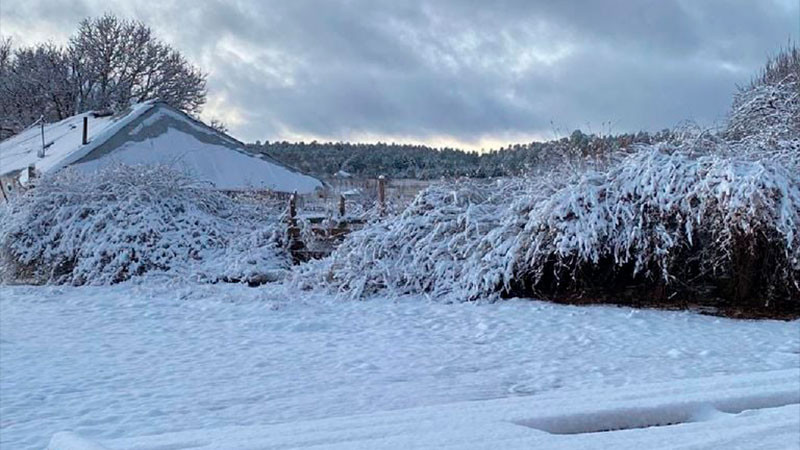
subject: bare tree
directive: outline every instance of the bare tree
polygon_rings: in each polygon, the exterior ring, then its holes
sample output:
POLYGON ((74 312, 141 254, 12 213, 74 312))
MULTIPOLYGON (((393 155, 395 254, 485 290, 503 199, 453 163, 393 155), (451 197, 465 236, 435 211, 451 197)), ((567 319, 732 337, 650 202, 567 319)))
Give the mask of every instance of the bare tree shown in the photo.
POLYGON ((0 139, 4 139, 13 134, 15 130, 12 123, 11 110, 7 96, 8 95, 7 88, 9 84, 10 69, 12 62, 12 39, 0 36, 0 139))
POLYGON ((122 110, 133 104, 152 99, 160 99, 190 114, 199 114, 206 99, 206 74, 188 62, 181 53, 156 38, 150 28, 141 22, 120 19, 110 14, 83 20, 65 48, 49 43, 14 49, 10 40, 0 38, 0 128, 17 132, 42 117, 47 121, 58 120, 84 111, 101 109, 122 110))
POLYGON ((101 17, 82 21, 77 32, 70 40, 69 52, 78 84, 78 96, 81 109, 113 108, 117 109, 146 100, 158 98, 182 110, 197 114, 205 102, 206 92, 206 75, 186 61, 180 53, 156 38, 149 27, 140 22, 123 20, 109 14, 101 17))
POLYGON ((12 52, 10 45, 3 45, 0 50, 0 116, 2 121, 0 124, 5 134, 16 132, 39 119, 50 120, 60 120, 72 114, 74 107, 74 100, 71 90, 68 61, 64 50, 52 44, 48 43, 28 48, 21 48, 12 52))
POLYGON ((4 37, 0 36, 0 73, 6 69, 10 63, 12 51, 12 41, 10 37, 4 37))
POLYGON ((182 110, 198 114, 206 100, 206 75, 186 61, 180 53, 156 38, 149 27, 140 22, 117 19, 114 15, 107 14, 101 17, 82 21, 76 34, 71 38, 69 51, 78 84, 78 96, 81 109, 119 108, 150 99, 159 98, 182 110))

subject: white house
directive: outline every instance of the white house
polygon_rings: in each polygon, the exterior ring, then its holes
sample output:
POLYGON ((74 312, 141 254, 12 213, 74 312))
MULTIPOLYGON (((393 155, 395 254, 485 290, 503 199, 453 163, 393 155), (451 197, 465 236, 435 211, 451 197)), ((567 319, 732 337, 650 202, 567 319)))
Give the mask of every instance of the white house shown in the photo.
POLYGON ((160 164, 169 165, 207 182, 216 189, 233 191, 256 190, 268 190, 278 192, 308 194, 323 187, 323 182, 285 165, 266 155, 249 152, 243 143, 196 120, 162 102, 149 101, 132 106, 126 111, 113 115, 90 112, 77 115, 52 124, 36 125, 0 143, 0 174, 3 196, 7 196, 27 182, 30 166, 35 167, 35 172, 48 173, 69 166, 88 173, 112 164, 160 164))

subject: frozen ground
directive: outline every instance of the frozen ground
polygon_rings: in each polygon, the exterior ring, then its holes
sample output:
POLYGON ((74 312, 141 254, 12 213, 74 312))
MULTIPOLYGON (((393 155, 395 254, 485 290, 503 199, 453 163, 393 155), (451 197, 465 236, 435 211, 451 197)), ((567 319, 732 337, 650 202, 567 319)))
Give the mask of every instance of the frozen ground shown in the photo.
MULTIPOLYGON (((66 430, 115 448, 130 448, 130 437, 203 429, 207 442, 233 432, 221 427, 277 425, 234 430, 266 436, 308 437, 307 427, 319 430, 321 440, 304 443, 349 445, 331 438, 349 427, 375 430, 382 418, 393 423, 415 423, 419 417, 460 417, 454 427, 479 434, 481 428, 457 413, 472 404, 476 415, 504 424, 486 428, 516 440, 523 431, 542 437, 545 413, 566 412, 572 402, 601 409, 615 405, 631 408, 635 392, 666 421, 695 421, 698 415, 729 414, 696 434, 713 433, 720 439, 746 419, 749 429, 776 436, 790 448, 797 442, 794 433, 776 433, 775 427, 791 428, 798 421, 796 404, 755 400, 789 398, 800 388, 800 322, 736 321, 682 312, 642 311, 611 307, 575 307, 520 300, 491 304, 438 304, 415 298, 350 302, 229 285, 197 286, 156 283, 148 287, 131 284, 111 287, 0 287, 0 448, 44 448, 55 433, 66 430), (670 392, 688 391, 689 406, 674 406, 670 392), (453 402, 526 397, 446 406, 453 402), (711 388, 727 383, 733 386, 719 394, 711 388), (753 413, 736 413, 755 407, 771 407, 753 413), (524 424, 509 423, 507 413, 524 424), (346 416, 370 413, 357 420, 346 416), (537 413, 514 413, 533 408, 537 413), (716 408, 703 412, 701 404, 716 408), (586 399, 595 391, 598 399, 586 399)), ((387 431, 384 447, 403 444, 411 435, 387 431)), ((704 424, 651 429, 666 443, 665 429, 691 430, 704 424)), ((187 448, 186 435, 170 435, 175 448, 187 448)), ((428 432, 446 425, 441 418, 428 432)), ((280 444, 262 441, 255 448, 280 444)), ((621 431, 638 436, 642 430, 621 431)), ((58 435, 64 443, 70 435, 58 435)))

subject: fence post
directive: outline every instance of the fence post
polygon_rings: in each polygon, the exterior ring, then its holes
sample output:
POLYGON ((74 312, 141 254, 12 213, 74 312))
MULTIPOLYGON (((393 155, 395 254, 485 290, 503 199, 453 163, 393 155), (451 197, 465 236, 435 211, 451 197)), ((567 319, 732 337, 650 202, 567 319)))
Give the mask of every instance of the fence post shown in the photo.
POLYGON ((345 199, 344 195, 340 195, 339 202, 339 212, 340 218, 344 218, 345 214, 345 199))
POLYGON ((88 116, 84 116, 83 119, 83 128, 82 141, 82 145, 86 145, 88 142, 88 116))
POLYGON ((379 211, 379 215, 382 216, 385 214, 385 178, 382 174, 378 178, 378 191, 379 211))
POLYGON ((289 204, 289 220, 291 228, 296 226, 297 204, 297 191, 294 191, 290 197, 289 204))
POLYGON ((44 124, 44 120, 40 118, 41 122, 41 128, 40 126, 41 132, 42 148, 37 156, 41 158, 45 157, 45 145, 44 124))

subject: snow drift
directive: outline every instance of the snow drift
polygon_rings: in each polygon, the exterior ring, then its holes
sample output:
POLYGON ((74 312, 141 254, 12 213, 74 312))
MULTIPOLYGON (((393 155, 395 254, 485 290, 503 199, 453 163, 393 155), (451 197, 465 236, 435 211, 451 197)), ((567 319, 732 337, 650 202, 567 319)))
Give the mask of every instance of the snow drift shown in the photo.
POLYGON ((89 177, 71 169, 43 177, 35 186, 0 210, 0 273, 5 281, 80 285, 116 283, 148 273, 167 273, 210 281, 226 280, 249 281, 257 277, 264 279, 276 278, 290 263, 280 244, 282 237, 277 224, 279 213, 250 205, 246 206, 178 172, 164 166, 117 166, 101 170, 89 177))

